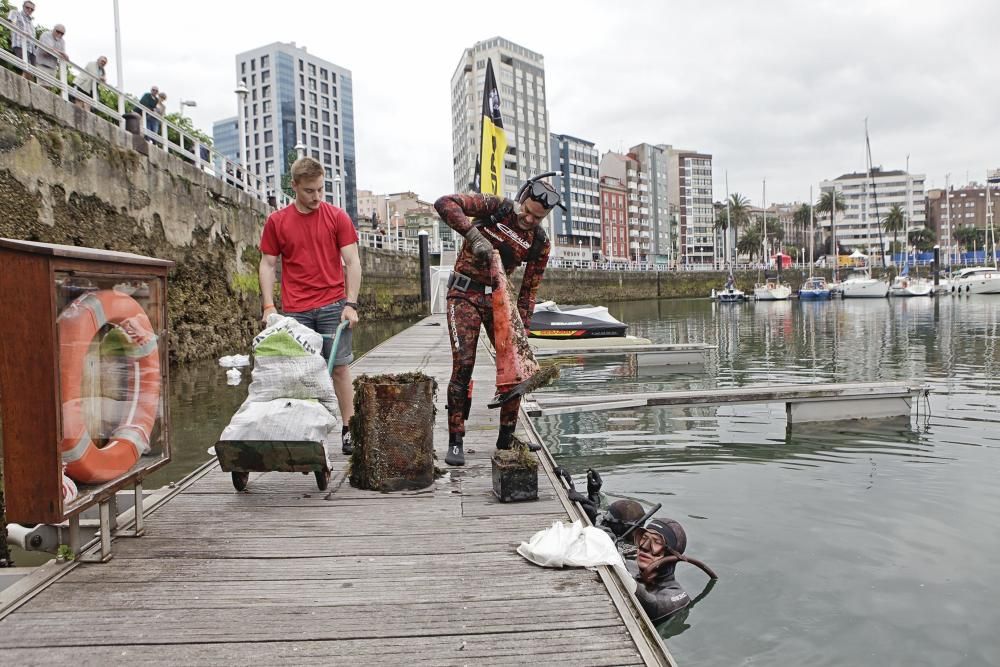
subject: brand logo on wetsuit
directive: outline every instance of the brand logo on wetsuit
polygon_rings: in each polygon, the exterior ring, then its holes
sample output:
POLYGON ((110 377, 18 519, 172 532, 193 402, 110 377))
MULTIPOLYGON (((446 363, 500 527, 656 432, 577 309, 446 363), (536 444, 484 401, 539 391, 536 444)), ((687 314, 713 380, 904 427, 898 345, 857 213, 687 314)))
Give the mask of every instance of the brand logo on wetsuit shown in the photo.
MULTIPOLYGON (((499 222, 496 226, 496 228, 505 234, 511 240, 525 249, 530 249, 531 245, 530 243, 522 238, 513 230, 507 226, 499 222)), ((502 243, 506 240, 488 227, 484 227, 481 228, 483 232, 487 234, 492 238, 502 243)))
POLYGON ((454 347, 455 351, 460 349, 460 342, 457 330, 457 328, 454 304, 449 304, 451 332, 454 347))

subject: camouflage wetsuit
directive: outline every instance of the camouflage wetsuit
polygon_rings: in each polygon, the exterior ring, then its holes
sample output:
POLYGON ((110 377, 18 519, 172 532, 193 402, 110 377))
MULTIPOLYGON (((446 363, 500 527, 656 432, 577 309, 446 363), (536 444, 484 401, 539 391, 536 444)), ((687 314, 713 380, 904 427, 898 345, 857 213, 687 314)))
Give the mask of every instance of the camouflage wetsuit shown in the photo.
MULTIPOLYGON (((493 195, 475 194, 455 194, 442 197, 435 202, 435 208, 443 221, 451 228, 463 236, 475 225, 500 253, 508 276, 522 263, 527 262, 517 302, 518 311, 526 329, 533 311, 537 289, 548 261, 550 244, 540 226, 525 233, 515 225, 517 218, 512 204, 493 195)), ((463 276, 469 280, 467 286, 462 278, 449 289, 447 297, 447 320, 452 350, 453 368, 447 394, 449 433, 463 434, 468 402, 468 390, 474 368, 481 324, 485 326, 489 339, 493 341, 493 327, 491 295, 486 288, 492 284, 489 267, 472 254, 469 244, 464 244, 455 264, 453 278, 463 276)), ((514 399, 501 406, 500 426, 512 427, 516 424, 520 400, 514 399)))

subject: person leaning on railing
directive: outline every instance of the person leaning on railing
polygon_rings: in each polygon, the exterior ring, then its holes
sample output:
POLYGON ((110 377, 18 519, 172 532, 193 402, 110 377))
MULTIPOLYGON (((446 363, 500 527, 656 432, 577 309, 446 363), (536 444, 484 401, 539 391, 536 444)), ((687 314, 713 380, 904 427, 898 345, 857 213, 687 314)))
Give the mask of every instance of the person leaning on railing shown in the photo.
MULTIPOLYGON (((34 3, 29 0, 22 5, 22 10, 12 9, 6 18, 15 26, 16 30, 11 30, 11 45, 14 55, 31 65, 36 65, 36 45, 26 38, 24 34, 34 36, 35 32, 32 15, 35 9, 34 3)), ((33 80, 32 75, 26 70, 22 70, 22 75, 29 80, 33 80)))
POLYGON ((43 48, 39 49, 36 56, 37 66, 42 69, 51 77, 56 80, 60 80, 60 72, 59 59, 68 60, 64 38, 66 28, 61 24, 56 24, 52 30, 45 31, 38 40, 43 48))
POLYGON ((108 62, 107 57, 102 55, 97 58, 97 60, 89 62, 76 78, 74 82, 74 87, 78 90, 74 95, 74 104, 81 108, 88 109, 88 102, 80 95, 84 95, 93 99, 99 99, 99 90, 98 83, 102 84, 106 83, 106 74, 105 69, 108 62))

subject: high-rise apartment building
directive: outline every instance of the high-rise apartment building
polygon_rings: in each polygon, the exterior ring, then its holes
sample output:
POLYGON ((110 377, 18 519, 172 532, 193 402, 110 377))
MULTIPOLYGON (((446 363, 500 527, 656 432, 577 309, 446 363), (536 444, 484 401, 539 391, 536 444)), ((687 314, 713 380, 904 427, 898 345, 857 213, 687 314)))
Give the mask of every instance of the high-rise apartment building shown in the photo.
POLYGON ((567 135, 552 134, 550 141, 551 170, 562 174, 551 179, 553 185, 558 191, 567 210, 556 207, 546 221, 546 226, 551 227, 552 251, 551 256, 560 258, 593 260, 599 258, 601 251, 601 214, 599 192, 599 163, 597 149, 592 142, 567 135))
POLYGON ((673 259, 673 245, 672 240, 675 234, 675 225, 671 224, 669 193, 671 185, 669 168, 671 147, 667 145, 654 145, 643 143, 630 148, 630 153, 638 162, 640 167, 638 188, 639 192, 639 217, 647 221, 650 235, 650 261, 670 264, 673 259))
POLYGON ((213 148, 230 160, 236 163, 240 163, 240 146, 238 124, 238 117, 232 117, 216 121, 213 125, 213 148))
POLYGON ((602 156, 599 172, 601 179, 614 179, 625 186, 626 210, 626 221, 628 228, 628 257, 630 261, 641 262, 653 262, 648 196, 649 190, 649 175, 642 170, 642 166, 634 153, 625 154, 608 152, 602 156), (648 201, 643 202, 644 195, 648 201))
POLYGON ((326 170, 325 196, 328 202, 341 205, 356 222, 357 217, 356 164, 353 107, 353 83, 350 71, 313 55, 292 43, 277 42, 236 55, 237 80, 244 82, 248 90, 243 111, 248 170, 264 179, 265 187, 272 192, 281 189, 283 179, 299 151, 318 160, 326 170))
POLYGON ((603 258, 612 261, 630 261, 629 242, 629 228, 627 216, 627 191, 625 183, 612 176, 601 176, 600 184, 602 232, 601 233, 603 258))
POLYGON ((545 90, 544 61, 541 55, 500 37, 480 41, 465 50, 451 80, 451 99, 453 138, 453 173, 456 192, 468 191, 474 172, 481 139, 482 100, 487 60, 491 58, 500 96, 504 128, 508 146, 504 162, 503 193, 512 196, 528 177, 549 170, 549 136, 545 90))
MULTIPOLYGON (((959 188, 933 189, 927 191, 925 206, 927 216, 926 225, 934 231, 938 244, 950 255, 958 253, 960 244, 956 238, 956 232, 964 227, 978 229, 984 239, 988 226, 987 205, 986 200, 987 188, 979 183, 971 183, 959 188)), ((994 185, 989 187, 989 195, 993 203, 994 216, 1000 209, 1000 190, 994 185)))
MULTIPOLYGON (((882 229, 882 222, 893 205, 899 205, 907 221, 907 231, 923 228, 926 222, 924 188, 925 176, 921 174, 910 174, 903 170, 884 171, 876 167, 870 176, 866 173, 850 173, 820 183, 820 193, 834 190, 842 196, 844 203, 844 211, 838 210, 836 225, 838 243, 847 248, 858 249, 867 254, 871 254, 871 250, 887 250, 892 240, 882 229)), ((824 215, 823 220, 824 235, 829 233, 830 224, 829 215, 824 215)))
POLYGON ((716 231, 712 197, 712 155, 694 151, 674 149, 669 146, 665 148, 670 161, 669 176, 671 212, 676 211, 678 222, 678 263, 685 265, 713 264, 721 260, 724 252, 721 231, 716 231))

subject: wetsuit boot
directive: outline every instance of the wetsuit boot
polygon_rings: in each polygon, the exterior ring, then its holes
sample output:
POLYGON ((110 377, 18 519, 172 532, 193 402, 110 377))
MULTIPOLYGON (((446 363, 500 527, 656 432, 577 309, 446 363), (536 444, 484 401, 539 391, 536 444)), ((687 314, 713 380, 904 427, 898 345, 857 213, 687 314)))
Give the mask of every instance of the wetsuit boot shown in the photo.
POLYGON ((449 438, 448 451, 445 460, 446 464, 452 466, 465 466, 465 458, 463 448, 463 434, 459 433, 450 433, 449 438))
MULTIPOLYGON (((496 445, 496 448, 504 450, 511 449, 515 441, 514 434, 517 425, 501 425, 496 445)), ((529 451, 536 452, 540 450, 540 446, 530 442, 524 444, 528 446, 529 451)))

